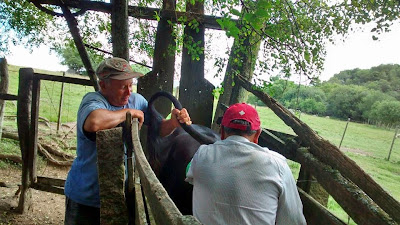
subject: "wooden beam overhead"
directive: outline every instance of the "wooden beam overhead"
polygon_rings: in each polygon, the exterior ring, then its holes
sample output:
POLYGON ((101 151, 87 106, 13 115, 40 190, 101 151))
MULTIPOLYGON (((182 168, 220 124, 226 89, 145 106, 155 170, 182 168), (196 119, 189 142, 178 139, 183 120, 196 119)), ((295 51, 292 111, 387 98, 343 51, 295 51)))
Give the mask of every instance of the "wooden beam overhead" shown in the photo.
MULTIPOLYGON (((199 23, 204 24, 205 28, 218 30, 222 30, 220 26, 217 22, 217 19, 222 19, 222 17, 219 17, 207 15, 203 15, 196 13, 181 12, 177 11, 169 10, 164 10, 157 8, 144 7, 132 6, 128 6, 128 16, 133 17, 140 19, 156 20, 155 16, 157 12, 160 17, 168 19, 175 23, 181 23, 177 19, 181 17, 185 17, 188 19, 185 21, 191 21, 195 18, 199 23)), ((66 6, 79 9, 83 9, 107 13, 111 13, 112 7, 111 3, 92 1, 66 0, 63 2, 66 6)), ((51 5, 56 6, 60 6, 60 1, 56 0, 38 0, 37 3, 51 5)), ((233 19, 231 20, 237 23, 237 20, 233 19)))

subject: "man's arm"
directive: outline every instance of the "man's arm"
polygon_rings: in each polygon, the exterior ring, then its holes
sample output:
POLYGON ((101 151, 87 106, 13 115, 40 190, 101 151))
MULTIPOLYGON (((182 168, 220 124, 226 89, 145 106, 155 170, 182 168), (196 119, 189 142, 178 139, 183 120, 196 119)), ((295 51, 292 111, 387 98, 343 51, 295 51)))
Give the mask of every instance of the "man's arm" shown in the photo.
POLYGON ((278 209, 276 217, 276 224, 279 225, 289 224, 298 225, 306 225, 306 221, 303 212, 303 208, 301 200, 299 196, 296 184, 290 169, 288 165, 284 164, 282 172, 283 191, 279 197, 278 205, 278 209))
POLYGON ((96 109, 89 114, 84 123, 84 131, 89 132, 95 132, 116 127, 117 125, 126 120, 126 114, 129 110, 133 118, 138 118, 139 122, 139 129, 142 125, 144 120, 144 114, 141 110, 131 109, 125 109, 114 111, 103 109, 96 109))
POLYGON ((182 110, 174 109, 172 110, 171 114, 171 119, 162 121, 160 127, 160 136, 164 137, 172 133, 175 129, 176 128, 180 126, 180 123, 186 123, 187 125, 191 125, 192 122, 191 121, 188 113, 186 109, 184 107, 182 110))

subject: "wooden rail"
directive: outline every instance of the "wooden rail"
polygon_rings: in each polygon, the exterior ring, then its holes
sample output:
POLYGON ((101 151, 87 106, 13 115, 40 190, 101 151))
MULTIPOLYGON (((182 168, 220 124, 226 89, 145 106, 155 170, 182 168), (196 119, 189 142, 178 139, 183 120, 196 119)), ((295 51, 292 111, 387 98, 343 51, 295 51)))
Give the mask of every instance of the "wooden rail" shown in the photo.
POLYGON ((145 156, 139 140, 138 123, 138 119, 133 119, 131 131, 132 131, 132 141, 134 148, 135 162, 135 168, 137 169, 140 179, 143 191, 147 199, 146 204, 148 204, 152 210, 151 212, 154 217, 156 224, 201 224, 192 216, 183 216, 173 202, 169 197, 166 191, 162 185, 157 178, 155 174, 151 168, 145 156))

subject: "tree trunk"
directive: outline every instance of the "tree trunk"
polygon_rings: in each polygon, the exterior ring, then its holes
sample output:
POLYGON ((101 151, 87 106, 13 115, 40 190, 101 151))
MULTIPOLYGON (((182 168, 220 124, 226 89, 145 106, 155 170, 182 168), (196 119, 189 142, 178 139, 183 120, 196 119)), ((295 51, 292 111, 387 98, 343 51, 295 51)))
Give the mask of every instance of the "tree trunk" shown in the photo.
POLYGON ((112 7, 111 20, 111 35, 113 51, 113 55, 124 59, 129 60, 129 49, 128 36, 129 32, 128 25, 128 0, 111 0, 112 7))
POLYGON ((252 79, 256 60, 257 58, 261 43, 258 35, 246 35, 240 34, 238 38, 235 38, 234 42, 232 46, 224 79, 223 84, 223 93, 220 97, 218 103, 214 116, 214 120, 212 128, 213 130, 218 131, 219 127, 216 123, 217 119, 223 116, 224 110, 219 106, 222 104, 229 106, 235 103, 247 101, 247 92, 243 88, 238 85, 235 85, 234 76, 240 75, 244 77, 249 81, 252 79))

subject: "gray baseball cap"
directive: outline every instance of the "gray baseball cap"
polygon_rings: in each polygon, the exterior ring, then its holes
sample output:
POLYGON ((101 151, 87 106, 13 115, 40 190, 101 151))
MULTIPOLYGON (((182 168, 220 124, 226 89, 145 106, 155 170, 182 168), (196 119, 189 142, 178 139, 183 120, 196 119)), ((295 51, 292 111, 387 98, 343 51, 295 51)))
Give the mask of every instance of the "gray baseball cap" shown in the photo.
POLYGON ((107 78, 119 80, 125 80, 133 78, 137 78, 143 76, 143 74, 138 72, 133 71, 129 63, 124 59, 116 57, 112 57, 114 58, 109 58, 104 60, 98 67, 96 71, 96 73, 97 77, 101 80, 107 79, 107 78))

